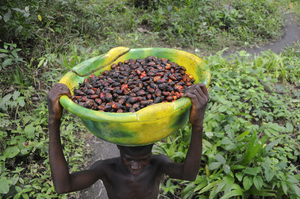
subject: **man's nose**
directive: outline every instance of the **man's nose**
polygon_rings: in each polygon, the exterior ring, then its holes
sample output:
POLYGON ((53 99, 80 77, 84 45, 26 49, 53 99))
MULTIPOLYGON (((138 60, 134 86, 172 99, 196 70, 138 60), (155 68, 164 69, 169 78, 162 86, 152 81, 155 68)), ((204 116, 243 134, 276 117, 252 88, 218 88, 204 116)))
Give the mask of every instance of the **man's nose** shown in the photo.
POLYGON ((140 169, 141 167, 141 166, 138 162, 134 161, 131 163, 131 168, 134 169, 140 169))

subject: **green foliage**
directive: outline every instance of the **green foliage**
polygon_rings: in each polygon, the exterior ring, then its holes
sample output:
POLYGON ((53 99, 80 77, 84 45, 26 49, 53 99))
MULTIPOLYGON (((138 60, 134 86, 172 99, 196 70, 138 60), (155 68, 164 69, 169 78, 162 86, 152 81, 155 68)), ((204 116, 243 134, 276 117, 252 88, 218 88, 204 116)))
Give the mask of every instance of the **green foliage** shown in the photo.
MULTIPOLYGON (((4 0, 0 7, 0 59, 1 81, 0 92, 0 198, 67 198, 75 195, 57 195, 51 182, 48 154, 47 115, 46 94, 51 86, 56 82, 71 68, 86 59, 103 53, 116 46, 141 47, 150 47, 154 46, 178 48, 187 47, 191 50, 197 48, 207 53, 229 46, 254 45, 279 36, 283 21, 279 6, 283 5, 297 15, 299 7, 298 1, 287 1, 248 0, 244 1, 188 0, 161 0, 148 6, 134 7, 131 1, 104 0, 84 1, 80 0, 34 1, 4 0)), ((250 62, 248 53, 241 51, 239 57, 232 57, 232 62, 219 56, 208 57, 206 62, 210 65, 213 72, 211 99, 205 119, 205 138, 203 142, 203 166, 195 182, 183 182, 166 179, 166 184, 162 185, 165 195, 177 195, 182 192, 182 198, 218 198, 247 197, 254 194, 264 197, 298 197, 299 173, 299 130, 299 77, 299 46, 293 46, 280 55, 268 52, 250 62)), ((70 114, 66 114, 62 123, 62 140, 64 144, 64 151, 72 172, 83 168, 88 153, 85 149, 83 128, 80 122, 70 114)), ((167 154, 178 163, 183 161, 188 148, 191 128, 187 126, 154 148, 158 152, 167 154)))
MULTIPOLYGON (((0 134, 0 188, 0 196, 6 198, 49 198, 58 197, 55 192, 51 180, 48 156, 47 112, 46 98, 42 97, 43 100, 37 105, 30 103, 25 103, 23 101, 30 102, 31 98, 24 90, 21 90, 5 96, 6 101, 2 100, 1 103, 7 103, 2 107, 2 111, 10 111, 6 113, 1 113, 0 134), (9 112, 16 112, 14 115, 10 115, 9 112), (8 101, 9 97, 14 101, 8 101), (5 106, 10 108, 5 110, 5 106)), ((71 114, 66 114, 62 122, 62 136, 66 153, 66 157, 69 163, 71 171, 76 171, 83 166, 84 154, 88 153, 85 149, 84 141, 81 137, 83 133, 77 129, 84 129, 78 118, 73 119, 71 114)), ((58 198, 67 198, 63 195, 58 198)), ((34 88, 31 88, 31 92, 34 92, 34 88)))
MULTIPOLYGON (((278 73, 277 67, 288 70, 287 65, 292 61, 297 65, 300 61, 300 56, 295 54, 288 56, 283 54, 277 55, 268 51, 262 56, 250 60, 247 53, 240 52, 238 57, 233 57, 229 60, 223 58, 219 55, 211 56, 206 59, 206 63, 210 65, 213 76, 209 92, 211 97, 204 121, 204 133, 202 158, 203 162, 197 179, 193 182, 182 181, 180 186, 184 186, 180 198, 249 198, 253 196, 257 197, 290 198, 300 198, 299 177, 299 167, 300 141, 298 125, 300 121, 299 102, 293 103, 294 93, 290 90, 299 79, 299 73, 278 73), (269 63, 269 68, 260 63, 269 63), (279 85, 283 90, 278 90, 279 85)), ((169 155, 173 160, 181 162, 185 159, 183 154, 179 160, 177 154, 181 152, 186 153, 188 145, 187 139, 190 135, 190 128, 186 127, 178 133, 158 144, 158 152, 169 155)), ((291 52, 290 48, 285 52, 291 52)))

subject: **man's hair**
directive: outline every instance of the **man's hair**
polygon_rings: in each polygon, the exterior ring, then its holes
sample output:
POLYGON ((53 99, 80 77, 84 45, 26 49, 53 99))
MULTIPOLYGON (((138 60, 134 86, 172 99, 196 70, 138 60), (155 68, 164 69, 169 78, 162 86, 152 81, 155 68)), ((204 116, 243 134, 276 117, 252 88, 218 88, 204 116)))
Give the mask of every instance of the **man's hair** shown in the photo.
POLYGON ((139 146, 132 146, 134 147, 122 146, 118 145, 118 147, 120 151, 130 155, 142 155, 146 154, 151 153, 153 145, 154 144, 149 144, 151 145, 139 146))

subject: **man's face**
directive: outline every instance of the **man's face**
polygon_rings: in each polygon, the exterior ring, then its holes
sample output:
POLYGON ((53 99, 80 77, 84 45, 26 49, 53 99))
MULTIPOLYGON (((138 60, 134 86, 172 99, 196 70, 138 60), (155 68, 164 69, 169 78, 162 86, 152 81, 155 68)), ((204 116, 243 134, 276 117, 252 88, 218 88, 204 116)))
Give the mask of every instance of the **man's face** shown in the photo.
POLYGON ((151 160, 152 153, 150 151, 150 153, 142 155, 132 155, 124 153, 121 153, 121 158, 123 163, 127 168, 130 172, 131 174, 136 175, 140 173, 148 164, 149 166, 149 164, 151 160))

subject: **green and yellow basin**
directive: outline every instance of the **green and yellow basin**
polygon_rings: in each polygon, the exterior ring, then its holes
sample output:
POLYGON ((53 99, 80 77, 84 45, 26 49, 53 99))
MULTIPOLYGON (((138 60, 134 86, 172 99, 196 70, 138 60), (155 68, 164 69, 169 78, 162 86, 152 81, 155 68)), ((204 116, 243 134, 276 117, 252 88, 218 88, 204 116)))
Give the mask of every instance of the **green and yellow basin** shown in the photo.
MULTIPOLYGON (((191 100, 186 97, 179 99, 174 102, 170 102, 155 104, 144 108, 134 113, 118 113, 102 112, 88 109, 78 105, 66 96, 62 96, 59 101, 65 109, 80 117, 87 129, 97 137, 112 143, 125 146, 140 146, 154 143, 165 138, 182 127, 188 122, 191 104, 191 100)), ((190 53, 180 50, 164 48, 143 48, 131 49, 124 47, 118 47, 112 49, 107 53, 87 60, 74 67, 73 71, 67 72, 59 82, 68 86, 73 96, 73 89, 78 88, 80 83, 92 73, 98 75, 105 70, 110 70, 110 66, 114 63, 122 62, 129 59, 145 58, 149 55, 160 58, 166 58, 173 62, 185 67, 188 73, 194 77, 196 83, 204 83, 208 88, 211 78, 210 70, 206 64, 198 57, 190 53)))

